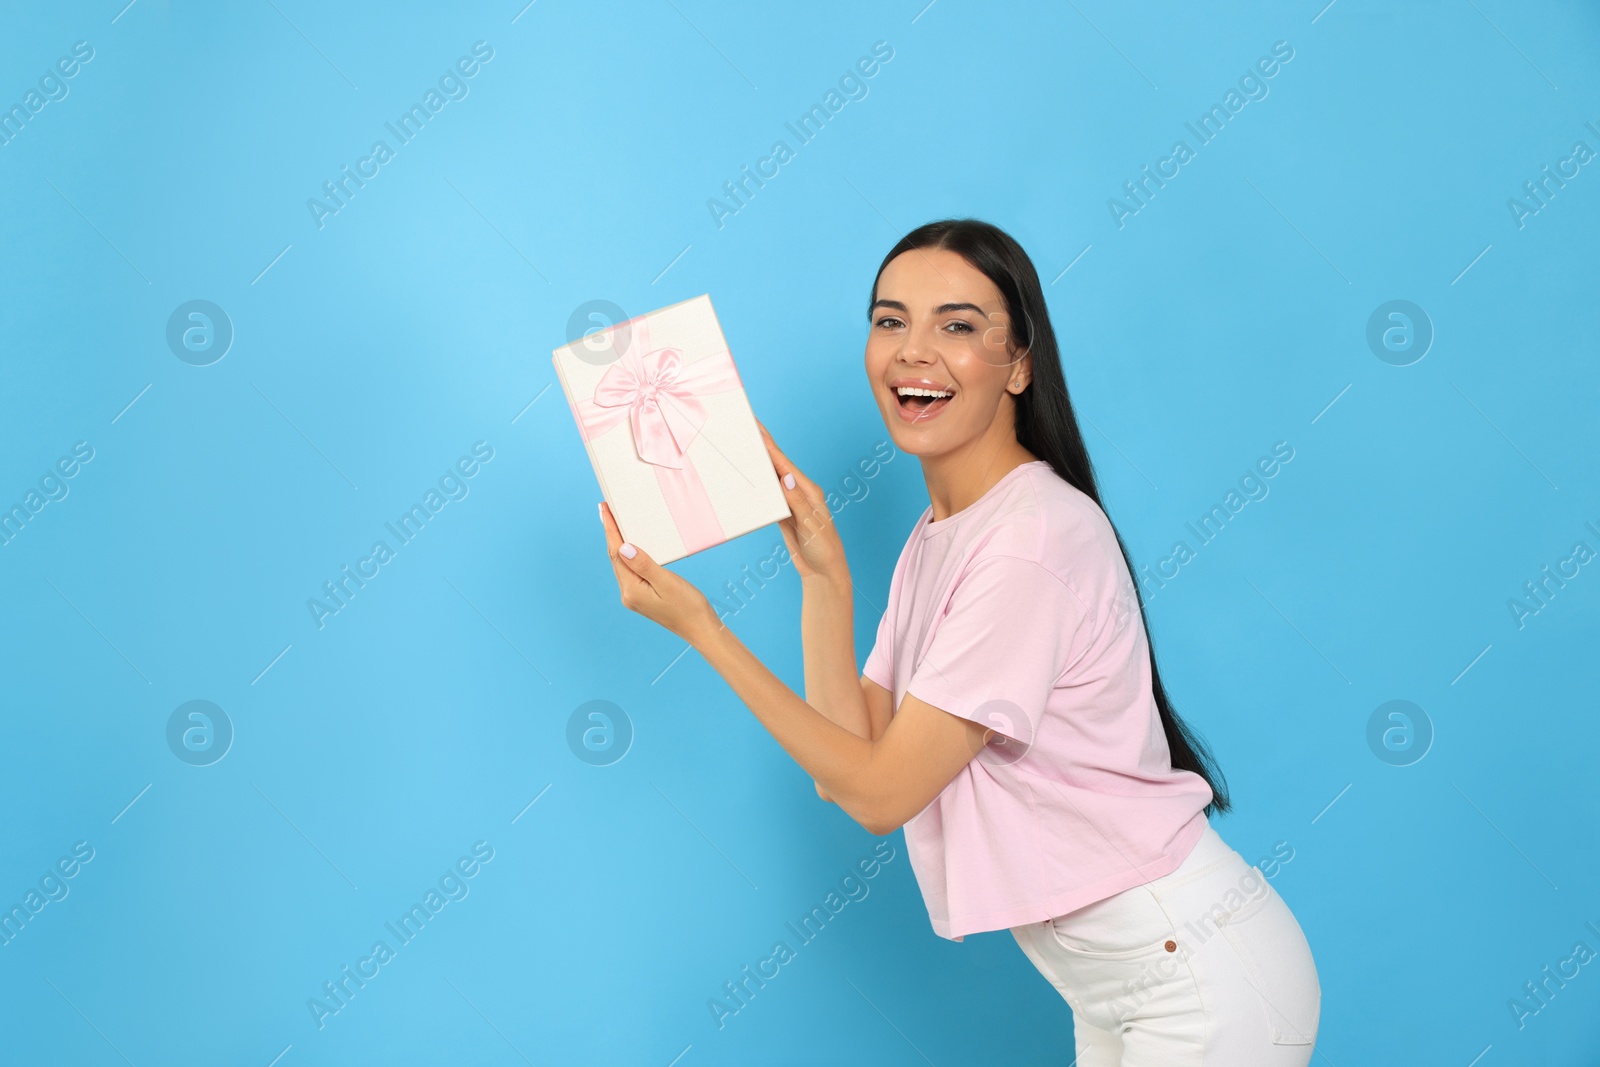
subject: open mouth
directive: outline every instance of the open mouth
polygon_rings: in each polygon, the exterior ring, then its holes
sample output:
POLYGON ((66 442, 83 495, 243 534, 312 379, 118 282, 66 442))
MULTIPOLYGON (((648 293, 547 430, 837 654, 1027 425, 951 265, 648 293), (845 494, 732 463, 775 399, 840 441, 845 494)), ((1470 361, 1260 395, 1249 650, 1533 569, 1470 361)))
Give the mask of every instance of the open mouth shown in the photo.
POLYGON ((953 396, 953 392, 915 387, 901 387, 895 390, 898 406, 905 417, 921 419, 929 417, 937 413, 947 406, 953 396))

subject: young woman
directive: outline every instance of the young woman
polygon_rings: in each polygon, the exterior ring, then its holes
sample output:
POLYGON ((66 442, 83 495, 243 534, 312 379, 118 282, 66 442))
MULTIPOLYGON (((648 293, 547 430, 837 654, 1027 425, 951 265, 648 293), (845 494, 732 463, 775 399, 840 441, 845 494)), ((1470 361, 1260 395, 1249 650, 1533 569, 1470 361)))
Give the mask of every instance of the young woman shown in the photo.
POLYGON ((623 603, 692 644, 816 783, 817 791, 877 836, 900 828, 936 934, 956 941, 973 932, 1009 929, 1027 957, 1072 1008, 1078 1067, 1305 1067, 1320 1019, 1320 986, 1309 946, 1293 914, 1262 873, 1220 838, 1207 817, 1230 806, 1207 749, 1174 712, 1161 685, 1126 550, 1106 515, 1065 384, 1054 334, 1035 268, 1019 245, 999 228, 973 220, 946 220, 919 227, 890 249, 873 284, 865 359, 866 378, 897 448, 919 458, 930 498, 897 562, 875 644, 857 679, 850 571, 824 495, 762 432, 794 517, 779 524, 803 587, 802 627, 806 699, 796 696, 720 623, 711 605, 691 584, 624 542, 606 506, 599 509, 623 603))

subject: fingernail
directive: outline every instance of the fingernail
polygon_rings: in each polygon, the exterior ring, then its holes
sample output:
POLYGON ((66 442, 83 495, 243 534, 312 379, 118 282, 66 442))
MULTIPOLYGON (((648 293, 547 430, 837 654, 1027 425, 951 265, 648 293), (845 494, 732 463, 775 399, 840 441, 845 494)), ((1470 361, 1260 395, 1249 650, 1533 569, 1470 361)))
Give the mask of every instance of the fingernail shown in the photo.
POLYGON ((786 489, 793 490, 796 484, 795 479, 792 473, 790 473, 785 475, 783 481, 786 489))
POLYGON ((629 543, 623 542, 618 550, 623 556, 631 559, 635 557, 637 553, 635 547, 629 543))

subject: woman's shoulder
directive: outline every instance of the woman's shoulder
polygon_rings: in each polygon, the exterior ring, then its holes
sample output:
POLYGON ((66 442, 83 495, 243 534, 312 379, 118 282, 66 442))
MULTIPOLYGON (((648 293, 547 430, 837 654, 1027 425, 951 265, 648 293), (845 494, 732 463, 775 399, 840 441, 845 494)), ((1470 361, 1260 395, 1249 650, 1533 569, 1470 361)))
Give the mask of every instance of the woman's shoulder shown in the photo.
POLYGON ((1009 555, 1027 559, 1065 579, 1079 570, 1082 563, 1099 558, 1107 549, 1121 556, 1110 521, 1098 503, 1055 472, 1047 463, 1029 464, 996 509, 974 549, 981 555, 1009 555))

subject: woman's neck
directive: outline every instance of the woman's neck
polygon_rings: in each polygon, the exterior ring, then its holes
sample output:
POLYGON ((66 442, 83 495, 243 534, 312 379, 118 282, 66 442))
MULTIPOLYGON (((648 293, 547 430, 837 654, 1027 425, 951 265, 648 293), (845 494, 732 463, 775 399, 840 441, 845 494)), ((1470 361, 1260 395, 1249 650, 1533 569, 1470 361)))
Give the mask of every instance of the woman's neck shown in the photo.
POLYGON ((970 506, 1018 465, 1040 459, 1013 439, 997 448, 977 442, 974 446, 949 455, 927 458, 921 461, 929 496, 933 508, 932 521, 939 521, 970 506))

